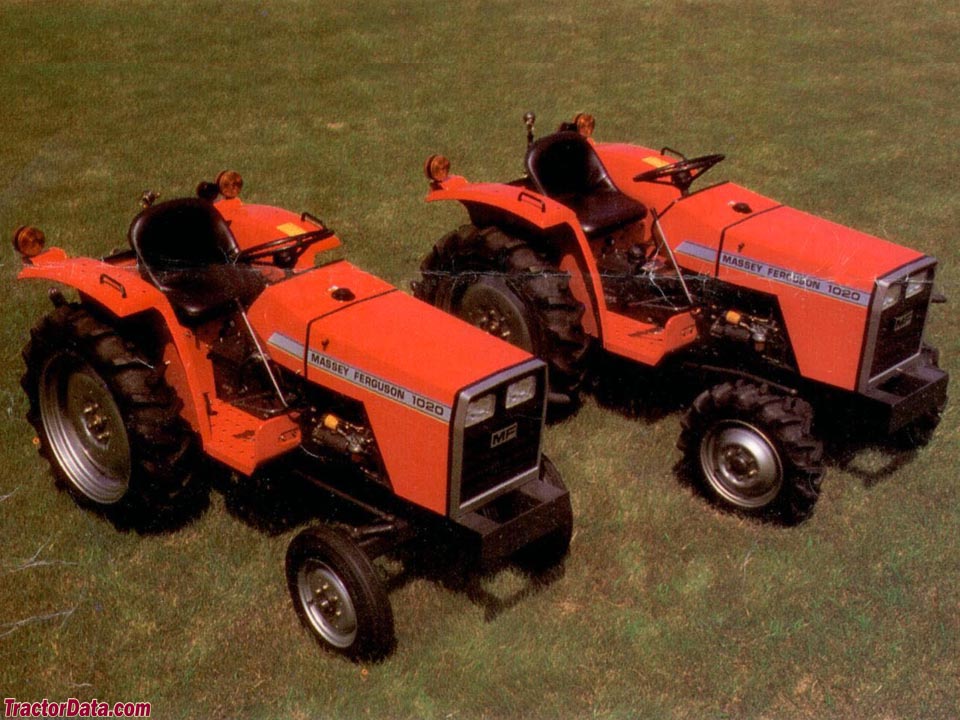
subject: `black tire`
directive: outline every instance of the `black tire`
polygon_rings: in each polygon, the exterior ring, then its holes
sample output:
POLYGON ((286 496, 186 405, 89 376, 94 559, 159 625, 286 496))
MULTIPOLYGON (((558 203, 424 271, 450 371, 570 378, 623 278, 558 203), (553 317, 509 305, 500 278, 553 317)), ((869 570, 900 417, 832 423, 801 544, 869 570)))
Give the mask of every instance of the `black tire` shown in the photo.
MULTIPOLYGON (((553 531, 522 548, 514 554, 512 560, 517 566, 532 575, 541 575, 550 572, 560 565, 568 554, 573 532, 573 515, 570 495, 567 494, 559 505, 559 526, 553 531)), ((549 458, 542 456, 540 479, 565 492, 566 487, 559 472, 549 458)))
POLYGON ((354 542, 332 529, 321 525, 302 530, 289 545, 286 558, 286 573, 288 588, 298 617, 324 648, 344 655, 355 661, 378 661, 389 655, 395 644, 393 613, 385 587, 370 559, 354 542))
POLYGON ((813 410, 807 401, 773 392, 766 386, 738 380, 720 384, 700 394, 684 416, 678 446, 684 453, 685 472, 695 480, 707 495, 727 508, 746 514, 766 516, 789 525, 799 523, 810 515, 817 500, 824 471, 821 463, 822 443, 811 434, 813 410))
POLYGON ((50 462, 58 481, 79 503, 102 512, 119 525, 147 529, 160 528, 193 507, 200 497, 200 484, 194 481, 197 461, 195 435, 179 414, 182 402, 160 374, 133 344, 120 336, 114 328, 79 305, 61 305, 38 323, 22 353, 26 368, 21 383, 29 398, 28 420, 38 433, 40 453, 50 462))
POLYGON ((554 267, 523 240, 509 235, 494 226, 479 230, 471 225, 466 225, 440 239, 421 265, 422 280, 413 285, 417 297, 465 320, 541 358, 549 365, 552 400, 558 402, 575 400, 586 371, 591 340, 582 327, 583 304, 575 299, 569 288, 569 275, 554 267))

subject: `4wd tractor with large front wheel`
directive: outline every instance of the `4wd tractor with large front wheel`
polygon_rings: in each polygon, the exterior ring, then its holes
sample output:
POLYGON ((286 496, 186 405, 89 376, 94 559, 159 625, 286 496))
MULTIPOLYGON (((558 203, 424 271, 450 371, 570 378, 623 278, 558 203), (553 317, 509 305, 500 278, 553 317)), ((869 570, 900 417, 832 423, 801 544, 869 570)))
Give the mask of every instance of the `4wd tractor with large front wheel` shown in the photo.
POLYGON ((695 181, 724 159, 716 154, 688 158, 672 150, 593 141, 594 119, 582 113, 556 132, 534 140, 532 112, 527 114, 526 174, 510 183, 472 183, 450 172, 450 162, 440 154, 428 158, 429 201, 456 200, 465 206, 471 222, 442 237, 424 260, 414 290, 419 297, 541 357, 550 365, 550 400, 571 404, 600 351, 657 371, 669 366, 704 388, 685 415, 679 444, 688 473, 722 506, 794 523, 808 516, 817 500, 823 469, 814 415, 846 413, 875 437, 927 442, 945 405, 948 376, 938 367, 937 353, 922 340, 929 304, 941 299, 933 290, 935 258, 795 210, 727 181, 692 190, 695 181))
POLYGON ((129 231, 129 248, 99 259, 69 257, 61 248, 45 248, 43 234, 33 226, 18 229, 13 242, 23 261, 20 278, 53 281, 76 292, 70 303, 59 289, 51 289, 52 311, 37 323, 23 352, 30 421, 59 482, 80 502, 126 527, 163 527, 194 505, 203 491, 201 466, 225 468, 240 489, 283 485, 288 493, 302 487, 300 506, 322 496, 327 506, 310 513, 328 520, 305 529, 290 542, 285 577, 297 615, 323 646, 357 660, 380 659, 391 651, 396 637, 388 592, 376 559, 401 547, 448 546, 452 555, 480 568, 510 561, 536 572, 561 564, 573 533, 570 498, 557 470, 541 452, 548 380, 545 363, 413 298, 336 256, 339 239, 316 217, 239 200, 240 176, 227 172, 214 183, 200 183, 196 196, 159 203, 148 193, 129 231))

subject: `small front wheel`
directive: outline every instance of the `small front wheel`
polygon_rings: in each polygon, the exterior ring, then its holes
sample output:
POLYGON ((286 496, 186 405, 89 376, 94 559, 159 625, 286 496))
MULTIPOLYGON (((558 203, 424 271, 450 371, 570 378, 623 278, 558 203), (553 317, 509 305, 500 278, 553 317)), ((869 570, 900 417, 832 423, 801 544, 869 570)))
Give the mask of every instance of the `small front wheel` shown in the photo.
POLYGON ((771 516, 786 524, 795 524, 809 517, 818 498, 823 471, 821 462, 822 444, 811 433, 813 414, 811 406, 802 399, 780 395, 765 386, 739 380, 718 385, 699 395, 682 420, 683 429, 678 445, 685 454, 687 473, 698 482, 705 493, 724 506, 745 513, 771 516))
POLYGON ((765 432, 751 423, 732 418, 721 420, 710 427, 705 434, 700 444, 700 464, 706 480, 714 491, 725 501, 747 510, 763 508, 773 501, 782 490, 784 479, 784 471, 778 450, 765 432))
POLYGON ((296 612, 303 623, 325 648, 344 655, 355 661, 377 661, 389 654, 395 643, 393 615, 385 587, 370 559, 359 546, 338 532, 322 526, 305 529, 295 537, 287 550, 286 573, 288 586, 296 612))

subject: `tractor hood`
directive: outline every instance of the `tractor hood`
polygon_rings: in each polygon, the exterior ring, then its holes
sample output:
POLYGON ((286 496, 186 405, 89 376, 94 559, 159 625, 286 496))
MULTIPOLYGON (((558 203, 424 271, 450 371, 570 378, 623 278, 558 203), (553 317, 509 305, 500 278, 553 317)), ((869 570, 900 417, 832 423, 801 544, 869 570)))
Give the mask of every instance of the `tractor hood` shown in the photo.
POLYGON ((919 252, 780 204, 732 183, 724 183, 678 200, 662 214, 661 224, 684 265, 688 257, 702 261, 699 270, 724 276, 726 269, 742 271, 770 282, 798 286, 811 291, 836 295, 842 292, 857 292, 865 305, 877 278, 924 256, 919 252))
POLYGON ((404 293, 388 283, 343 260, 302 273, 267 288, 250 308, 249 315, 252 325, 277 362, 319 384, 331 386, 358 398, 369 392, 447 421, 459 391, 475 382, 530 359, 530 355, 404 293))

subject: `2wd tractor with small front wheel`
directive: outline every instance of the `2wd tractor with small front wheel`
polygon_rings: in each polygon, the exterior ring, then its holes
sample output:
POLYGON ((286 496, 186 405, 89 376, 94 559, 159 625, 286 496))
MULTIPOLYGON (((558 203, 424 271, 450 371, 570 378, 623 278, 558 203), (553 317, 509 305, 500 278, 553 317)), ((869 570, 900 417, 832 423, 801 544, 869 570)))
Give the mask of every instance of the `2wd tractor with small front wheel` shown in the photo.
POLYGON ((322 497, 327 506, 307 514, 326 519, 295 536, 286 557, 286 579, 297 614, 322 645, 356 660, 382 659, 395 642, 393 614, 378 557, 412 548, 445 546, 471 567, 489 567, 508 560, 536 572, 556 567, 567 553, 572 531, 571 501, 557 470, 541 452, 547 388, 545 363, 415 299, 336 256, 341 240, 314 215, 240 201, 241 177, 228 171, 214 183, 200 183, 196 196, 157 203, 149 192, 128 233, 129 248, 98 259, 70 257, 60 248, 45 248, 43 233, 31 226, 18 229, 13 242, 23 261, 19 278, 51 281, 76 293, 71 303, 58 288, 50 291, 54 309, 36 324, 23 351, 26 368, 22 383, 29 399, 28 418, 60 484, 80 502, 126 527, 165 527, 203 494, 205 469, 226 469, 239 489, 282 485, 300 506, 322 497))
POLYGON ((658 373, 667 369, 703 390, 684 416, 680 443, 687 471, 707 494, 726 507, 795 524, 809 515, 818 496, 823 471, 822 446, 815 418, 846 413, 872 437, 927 442, 946 403, 947 374, 939 368, 937 352, 923 341, 929 304, 943 299, 933 289, 937 260, 920 252, 802 213, 727 181, 692 189, 693 183, 725 158, 716 154, 688 158, 673 150, 593 141, 594 119, 583 113, 551 134, 534 140, 534 115, 528 112, 525 175, 509 183, 473 183, 450 173, 450 161, 438 154, 427 159, 428 201, 455 200, 465 206, 471 222, 441 238, 423 261, 416 296, 544 359, 550 367, 550 401, 570 404, 601 356, 625 359, 658 373))

